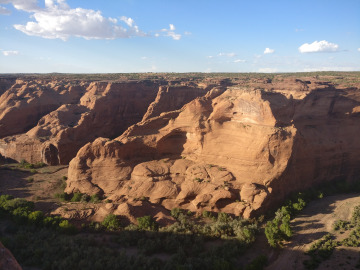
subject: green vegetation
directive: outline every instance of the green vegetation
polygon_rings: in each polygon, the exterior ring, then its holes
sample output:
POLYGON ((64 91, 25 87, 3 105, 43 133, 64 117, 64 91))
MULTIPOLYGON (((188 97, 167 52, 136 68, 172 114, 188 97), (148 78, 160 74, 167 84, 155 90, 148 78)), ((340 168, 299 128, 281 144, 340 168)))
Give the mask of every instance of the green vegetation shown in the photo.
MULTIPOLYGON (((77 230, 69 221, 56 216, 46 216, 40 211, 34 211, 34 204, 22 199, 16 199, 10 196, 2 195, 0 201, 1 226, 6 228, 0 232, 0 239, 13 253, 22 266, 44 269, 175 269, 237 269, 237 258, 246 251, 247 247, 254 241, 257 230, 257 224, 238 218, 233 218, 224 213, 220 213, 212 223, 199 225, 199 220, 194 221, 191 219, 202 219, 202 217, 194 217, 192 213, 179 209, 175 209, 171 212, 177 217, 177 222, 170 226, 160 228, 151 216, 144 216, 137 219, 139 225, 131 225, 124 227, 121 223, 118 216, 110 214, 100 223, 93 223, 87 226, 82 226, 81 234, 77 234, 77 230), (137 249, 137 255, 129 256, 123 250, 130 247, 137 249), (161 253, 167 254, 168 258, 164 261, 152 256, 161 253), (220 238, 225 238, 220 242, 216 242, 220 238)), ((266 263, 266 258, 261 257, 254 260, 247 269, 261 269, 266 263)))
POLYGON ((336 241, 334 235, 330 234, 325 235, 324 237, 314 243, 306 253, 306 254, 310 256, 310 259, 303 262, 306 269, 316 269, 321 263, 323 261, 329 258, 332 254, 335 248, 341 246, 356 247, 360 247, 360 205, 355 207, 352 216, 351 221, 347 221, 339 220, 335 222, 333 227, 335 231, 340 231, 340 233, 354 228, 351 232, 349 236, 341 241, 336 241))
MULTIPOLYGON (((268 240, 269 245, 273 247, 281 247, 283 242, 291 237, 292 233, 290 225, 290 220, 296 216, 309 202, 316 199, 320 199, 326 196, 342 193, 356 192, 360 192, 360 181, 350 183, 345 181, 337 181, 323 184, 323 186, 315 187, 304 192, 300 192, 294 195, 280 208, 275 213, 275 217, 266 223, 265 228, 265 234, 268 240)), ((346 228, 346 222, 340 221, 334 224, 334 229, 346 228)), ((360 220, 360 209, 356 208, 356 215, 360 220)))
POLYGON ((156 231, 158 229, 158 225, 155 221, 151 216, 145 216, 141 217, 138 217, 137 220, 138 224, 138 228, 142 230, 147 230, 156 231))
POLYGON ((311 258, 310 260, 306 260, 303 262, 306 269, 315 269, 319 266, 322 261, 327 259, 330 258, 331 254, 332 254, 335 247, 339 246, 339 242, 333 240, 333 236, 330 234, 328 234, 316 242, 311 246, 309 250, 306 254, 310 256, 311 258))
POLYGON ((72 193, 74 194, 70 194, 63 192, 59 193, 56 193, 54 196, 62 201, 79 202, 85 202, 98 203, 102 200, 100 196, 96 194, 90 196, 86 194, 78 192, 72 193))
POLYGON ((35 169, 42 168, 46 166, 48 166, 44 163, 42 162, 34 163, 36 164, 26 162, 25 160, 21 160, 19 164, 18 165, 19 168, 30 169, 35 169))
POLYGON ((118 217, 119 216, 117 216, 113 214, 108 214, 110 215, 107 215, 101 224, 106 230, 111 231, 115 231, 120 229, 121 227, 121 223, 118 217))
POLYGON ((66 220, 55 216, 51 216, 45 217, 42 211, 34 211, 34 203, 18 198, 14 198, 8 195, 0 195, 0 217, 8 217, 18 225, 21 224, 36 225, 36 227, 52 227, 61 230, 65 232, 75 232, 75 227, 66 220))

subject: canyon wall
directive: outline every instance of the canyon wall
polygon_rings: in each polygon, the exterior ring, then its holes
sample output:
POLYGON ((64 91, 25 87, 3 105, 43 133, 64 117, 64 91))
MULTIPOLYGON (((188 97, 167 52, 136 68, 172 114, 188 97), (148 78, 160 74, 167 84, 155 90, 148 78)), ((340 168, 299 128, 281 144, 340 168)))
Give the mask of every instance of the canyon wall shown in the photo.
POLYGON ((25 160, 32 163, 43 162, 50 165, 68 164, 80 148, 88 142, 92 141, 99 137, 113 138, 120 134, 130 126, 140 121, 143 117, 161 113, 164 109, 173 108, 179 108, 190 100, 205 93, 205 89, 188 86, 176 87, 163 87, 153 82, 132 81, 134 82, 93 82, 89 83, 81 82, 77 85, 68 87, 63 86, 61 91, 58 90, 58 83, 54 82, 42 88, 37 83, 35 87, 33 82, 18 82, 2 95, 0 101, 0 113, 3 108, 0 120, 1 129, 0 152, 4 157, 18 161, 25 160), (71 95, 75 89, 79 90, 76 96, 71 95))
POLYGON ((25 160, 29 162, 44 162, 51 165, 69 164, 66 193, 78 192, 105 195, 112 203, 106 211, 123 216, 149 206, 155 214, 177 207, 199 212, 204 210, 229 213, 249 217, 261 212, 281 201, 292 192, 302 190, 327 181, 336 180, 351 181, 358 180, 360 172, 360 98, 359 85, 347 86, 332 82, 345 79, 340 77, 329 77, 320 79, 316 76, 300 77, 276 75, 271 77, 251 77, 211 79, 207 78, 170 80, 91 81, 87 80, 68 81, 14 80, 0 81, 3 93, 0 98, 0 152, 2 159, 25 160))
POLYGON ((114 141, 100 138, 82 148, 70 164, 67 192, 99 193, 104 194, 114 201, 125 201, 128 205, 142 197, 155 204, 159 204, 168 209, 179 207, 193 211, 220 211, 248 217, 278 201, 282 200, 293 191, 302 190, 325 181, 340 179, 351 181, 358 178, 360 171, 360 141, 358 137, 360 130, 360 97, 358 89, 337 89, 326 82, 313 89, 291 90, 278 89, 270 91, 239 86, 222 89, 214 89, 205 96, 191 101, 182 108, 150 118, 132 126, 114 141))

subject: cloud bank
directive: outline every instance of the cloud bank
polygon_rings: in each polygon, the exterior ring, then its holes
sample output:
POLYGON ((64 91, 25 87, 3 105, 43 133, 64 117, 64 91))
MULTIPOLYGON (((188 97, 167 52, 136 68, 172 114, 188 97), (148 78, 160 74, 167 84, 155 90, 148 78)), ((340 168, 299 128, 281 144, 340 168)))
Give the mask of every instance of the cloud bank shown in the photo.
MULTIPOLYGON (((61 39, 65 41, 72 37, 80 37, 88 40, 93 39, 112 39, 138 37, 151 36, 151 35, 140 30, 132 18, 124 16, 118 18, 104 17, 101 12, 89 9, 77 8, 73 9, 69 7, 65 0, 45 0, 45 8, 40 8, 37 4, 37 0, 0 0, 0 4, 7 4, 11 3, 16 9, 28 12, 34 20, 30 21, 25 24, 15 24, 14 28, 30 36, 36 36, 49 39, 61 39)), ((170 29, 165 31, 162 35, 171 37, 175 40, 179 40, 182 35, 174 33, 175 26, 170 23, 170 29)))
POLYGON ((321 40, 323 41, 315 41, 312 43, 311 44, 307 43, 304 44, 299 47, 299 52, 303 53, 307 53, 326 52, 335 52, 339 51, 339 45, 335 44, 336 43, 331 43, 325 40, 321 40))

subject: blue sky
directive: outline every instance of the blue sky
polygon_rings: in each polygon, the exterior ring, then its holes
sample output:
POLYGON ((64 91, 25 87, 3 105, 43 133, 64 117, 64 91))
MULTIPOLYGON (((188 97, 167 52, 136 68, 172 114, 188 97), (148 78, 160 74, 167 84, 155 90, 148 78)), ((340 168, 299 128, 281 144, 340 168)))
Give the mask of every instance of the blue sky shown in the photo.
POLYGON ((360 71, 360 0, 276 0, 272 1, 188 0, 123 0, 119 1, 101 0, 0 0, 0 73, 29 72, 113 73, 122 72, 291 72, 332 70, 347 71, 360 71))

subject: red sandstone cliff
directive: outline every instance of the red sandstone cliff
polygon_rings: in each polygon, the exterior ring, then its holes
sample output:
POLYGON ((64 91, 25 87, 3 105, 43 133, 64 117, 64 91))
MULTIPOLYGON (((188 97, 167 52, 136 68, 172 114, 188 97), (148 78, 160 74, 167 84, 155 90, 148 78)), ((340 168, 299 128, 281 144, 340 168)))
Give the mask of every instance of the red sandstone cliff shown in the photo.
POLYGON ((360 174, 360 142, 357 138, 360 131, 360 96, 358 88, 343 87, 314 77, 295 78, 280 75, 270 78, 257 78, 249 77, 234 79, 173 80, 166 85, 165 81, 93 82, 82 81, 2 80, 0 84, 3 93, 0 98, 0 135, 5 136, 0 142, 0 155, 19 161, 23 159, 33 163, 41 161, 50 164, 70 164, 66 192, 103 193, 114 203, 101 211, 132 216, 149 211, 160 218, 164 217, 164 210, 179 207, 195 211, 209 210, 226 212, 247 217, 282 199, 293 191, 304 189, 318 183, 335 179, 353 180, 360 174), (144 198, 150 202, 146 204, 138 198, 144 198))
MULTIPOLYGON (((30 87, 31 83, 25 83, 18 92, 17 84, 11 87, 1 98, 4 109, 2 121, 2 134, 8 134, 17 133, 25 129, 23 122, 31 118, 28 123, 32 127, 37 119, 37 125, 24 134, 5 137, 0 142, 0 153, 4 156, 19 161, 23 159, 31 163, 44 162, 51 165, 68 164, 80 148, 88 142, 92 141, 99 137, 107 137, 112 138, 126 130, 126 128, 140 121, 144 117, 179 108, 191 100, 206 93, 205 89, 193 87, 161 87, 153 82, 135 82, 122 83, 112 82, 93 82, 84 90, 84 94, 76 100, 63 99, 54 104, 53 99, 49 99, 50 94, 56 97, 57 88, 45 88, 41 90, 37 88, 30 87), (10 93, 15 96, 16 104, 10 104, 9 99, 10 93), (27 99, 18 98, 25 95, 27 99), (47 103, 46 108, 40 104, 47 103), (34 106, 41 109, 35 111, 34 106)), ((63 90, 63 95, 73 92, 73 86, 69 91, 63 90)))
POLYGON ((325 84, 315 90, 287 91, 283 89, 270 91, 236 87, 228 88, 223 94, 221 90, 214 91, 205 97, 195 99, 179 110, 166 113, 143 121, 131 127, 120 137, 112 141, 100 138, 82 148, 70 164, 67 192, 104 193, 116 202, 119 198, 128 200, 127 204, 136 198, 147 197, 150 202, 161 205, 168 209, 179 206, 193 211, 202 210, 222 211, 248 217, 257 210, 275 201, 283 198, 292 191, 300 190, 318 183, 339 178, 355 178, 359 175, 360 149, 360 142, 357 138, 360 131, 360 116, 359 112, 360 96, 357 89, 337 89, 325 84))

